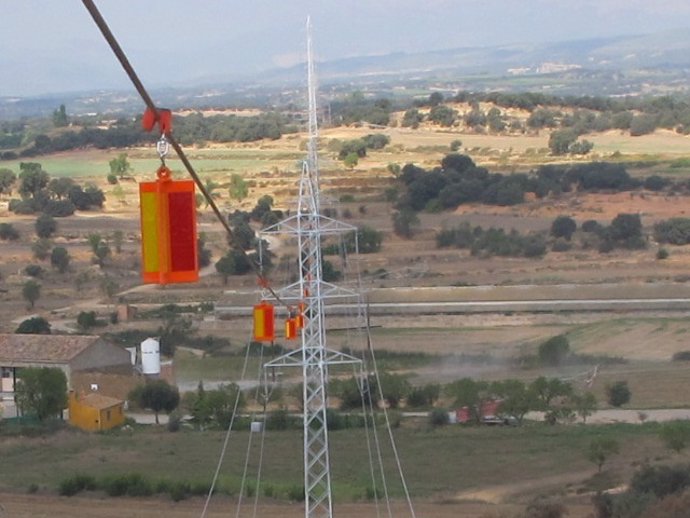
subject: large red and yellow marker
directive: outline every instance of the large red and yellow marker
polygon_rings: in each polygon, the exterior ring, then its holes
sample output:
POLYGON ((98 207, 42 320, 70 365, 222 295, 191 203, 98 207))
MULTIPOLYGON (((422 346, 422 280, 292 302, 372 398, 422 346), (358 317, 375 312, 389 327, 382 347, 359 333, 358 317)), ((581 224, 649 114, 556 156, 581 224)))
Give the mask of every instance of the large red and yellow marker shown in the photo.
POLYGON ((172 181, 170 169, 162 165, 157 171, 157 181, 140 183, 141 230, 142 236, 142 266, 144 283, 154 283, 161 284, 195 282, 199 279, 198 266, 195 187, 193 180, 172 181))

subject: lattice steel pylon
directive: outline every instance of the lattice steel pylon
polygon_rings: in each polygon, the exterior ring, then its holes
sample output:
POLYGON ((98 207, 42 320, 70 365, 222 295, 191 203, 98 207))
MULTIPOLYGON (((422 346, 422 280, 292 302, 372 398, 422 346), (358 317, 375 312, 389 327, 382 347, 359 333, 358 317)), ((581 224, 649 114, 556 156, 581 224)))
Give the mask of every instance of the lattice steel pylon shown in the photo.
MULTIPOLYGON (((307 19, 307 44, 309 117, 308 122, 309 139, 307 157, 302 166, 296 214, 262 231, 262 234, 287 234, 296 237, 298 250, 299 280, 277 292, 281 300, 296 304, 290 310, 302 313, 304 322, 301 331, 301 347, 265 364, 263 368, 284 367, 301 367, 303 378, 303 439, 304 461, 305 518, 331 518, 333 514, 328 434, 327 425, 328 371, 329 365, 344 364, 361 364, 361 359, 326 348, 325 303, 328 299, 358 298, 358 294, 324 281, 322 273, 321 240, 323 236, 356 231, 355 227, 320 214, 320 194, 318 164, 318 148, 317 98, 311 35, 311 22, 307 19)), ((266 299, 270 299, 270 294, 264 293, 266 299)))

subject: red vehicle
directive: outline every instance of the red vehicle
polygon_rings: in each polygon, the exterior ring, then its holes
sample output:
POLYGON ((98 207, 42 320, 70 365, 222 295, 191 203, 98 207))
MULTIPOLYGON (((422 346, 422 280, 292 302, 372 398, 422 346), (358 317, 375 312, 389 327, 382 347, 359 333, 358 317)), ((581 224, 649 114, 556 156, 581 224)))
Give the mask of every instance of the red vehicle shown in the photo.
MULTIPOLYGON (((500 415, 499 412, 500 400, 490 400, 482 402, 479 412, 479 419, 482 424, 493 425, 499 425, 510 424, 510 418, 500 415)), ((472 422, 474 418, 468 406, 463 406, 455 410, 456 416, 456 422, 460 424, 464 424, 472 422)))

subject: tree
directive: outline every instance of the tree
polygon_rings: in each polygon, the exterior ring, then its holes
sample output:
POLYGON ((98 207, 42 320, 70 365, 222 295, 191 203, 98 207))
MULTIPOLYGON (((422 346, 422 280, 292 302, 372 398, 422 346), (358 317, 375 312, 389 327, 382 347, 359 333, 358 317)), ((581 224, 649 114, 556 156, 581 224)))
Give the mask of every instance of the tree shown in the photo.
POLYGON ((40 265, 30 264, 24 268, 24 273, 28 276, 36 278, 41 278, 44 272, 43 268, 40 265))
POLYGON ((102 240, 102 238, 100 234, 96 233, 91 233, 87 235, 87 241, 91 249, 93 254, 95 255, 99 245, 102 240))
POLYGON ((35 414, 41 420, 59 415, 67 405, 67 380, 63 371, 58 368, 47 368, 25 368, 21 370, 16 392, 17 402, 23 413, 35 414))
POLYGON ((62 199, 67 197, 71 188, 76 184, 71 178, 67 177, 61 177, 57 178, 51 179, 48 185, 48 190, 54 193, 58 199, 62 199))
POLYGON ((247 197, 249 192, 249 188, 247 183, 239 174, 233 173, 230 178, 229 188, 229 195, 231 199, 236 200, 240 202, 247 197))
POLYGON ((15 331, 16 334, 51 334, 51 327, 49 323, 45 318, 41 317, 33 317, 22 321, 15 331))
POLYGON ((342 272, 338 270, 331 262, 322 258, 322 277, 324 281, 329 282, 334 282, 339 281, 342 277, 342 272))
POLYGON ((356 234, 354 231, 347 234, 344 239, 344 243, 347 251, 350 253, 354 253, 356 248, 357 248, 359 253, 366 254, 379 252, 383 239, 383 233, 376 230, 366 225, 363 225, 357 229, 356 234), (355 237, 357 242, 357 247, 355 245, 355 237))
POLYGON ((100 283, 100 287, 101 291, 105 297, 109 300, 111 300, 117 292, 119 288, 117 281, 108 275, 104 275, 101 279, 100 283))
POLYGON ((566 216, 558 216, 552 223, 550 233, 553 237, 558 238, 565 238, 568 242, 577 228, 577 224, 573 218, 566 216))
POLYGON ((221 185, 209 178, 207 178, 204 185, 205 190, 208 195, 208 199, 204 195, 204 206, 207 207, 210 205, 210 200, 214 200, 219 198, 220 194, 216 191, 221 185))
POLYGON ((536 407, 536 398, 534 393, 520 380, 509 379, 492 384, 491 391, 501 400, 500 407, 500 412, 513 417, 517 420, 518 424, 522 424, 525 415, 536 407))
POLYGON ((423 386, 411 388, 407 396, 407 406, 415 408, 418 407, 428 407, 433 406, 440 396, 440 384, 427 384, 423 386))
POLYGON ((40 238, 48 238, 52 236, 57 229, 57 223, 53 217, 47 214, 43 213, 38 216, 35 222, 35 227, 36 235, 40 238))
POLYGON ((612 455, 619 453, 619 443, 614 439, 606 437, 594 438, 590 443, 587 455, 588 460, 596 464, 598 468, 598 472, 601 472, 603 466, 607 459, 612 455))
POLYGON ((677 420, 677 421, 663 423, 659 432, 660 437, 666 447, 678 453, 685 448, 690 440, 690 422, 677 420))
POLYGON ((452 126, 456 119, 457 111, 451 108, 444 105, 438 105, 431 108, 428 117, 429 120, 442 126, 448 127, 452 126))
POLYGON ((439 92, 435 91, 430 94, 428 102, 431 107, 437 106, 441 104, 442 103, 444 99, 443 95, 439 92))
POLYGON ((41 284, 33 280, 29 280, 24 283, 22 290, 22 295, 25 300, 29 303, 29 308, 33 309, 36 301, 40 298, 41 288, 41 284))
POLYGON ((351 152, 346 155, 343 160, 344 165, 349 169, 354 169, 358 164, 359 157, 358 156, 355 152, 351 152))
POLYGON ((105 201, 105 195, 101 189, 94 185, 88 185, 85 190, 79 185, 74 185, 70 190, 68 194, 68 198, 78 210, 89 210, 94 206, 102 208, 105 201))
POLYGON ((77 324, 81 330, 87 331, 89 329, 97 325, 97 316, 95 311, 83 311, 78 314, 77 319, 77 324))
POLYGON ((40 238, 32 244, 32 251, 35 258, 39 260, 44 260, 48 257, 50 253, 52 248, 52 244, 50 240, 45 238, 40 238))
POLYGON ((217 390, 207 391, 205 397, 205 405, 209 414, 219 427, 223 429, 227 429, 232 419, 236 401, 237 401, 237 408, 240 409, 244 406, 244 398, 237 384, 231 383, 227 385, 221 385, 217 390))
POLYGON ((153 411, 155 415, 155 422, 159 425, 159 414, 161 411, 169 413, 176 409, 180 401, 180 397, 178 389, 172 386, 164 380, 153 380, 137 387, 130 392, 129 399, 135 401, 138 406, 144 409, 149 409, 153 411))
POLYGON ((237 248, 233 248, 224 256, 217 261, 215 266, 217 271, 223 278, 224 284, 227 284, 228 277, 232 275, 243 275, 251 271, 251 264, 245 253, 237 248))
POLYGON ((0 223, 0 240, 9 240, 11 241, 19 239, 20 236, 19 233, 13 225, 8 223, 0 223))
POLYGON ((130 165, 128 161, 128 155, 125 153, 120 153, 117 157, 109 161, 110 173, 116 175, 120 178, 123 178, 131 169, 130 165))
POLYGON ((609 233, 610 237, 613 241, 622 243, 629 248, 644 248, 644 243, 642 233, 642 224, 639 214, 632 214, 620 213, 613 219, 609 228, 609 233))
POLYGON ((410 127, 414 129, 418 128, 420 123, 423 121, 423 116, 417 109, 413 108, 408 110, 404 113, 403 118, 401 123, 402 127, 410 127))
POLYGON ((95 253, 95 257, 96 261, 100 268, 104 267, 105 260, 111 255, 111 249, 106 241, 101 241, 96 249, 95 253))
POLYGON ((13 185, 16 181, 17 177, 15 173, 11 170, 7 168, 0 168, 0 194, 11 194, 13 185))
POLYGON ((631 397, 631 392, 626 381, 618 381, 606 386, 606 390, 608 402, 611 406, 619 407, 629 402, 631 397))
POLYGON ((572 144, 576 142, 577 138, 577 134, 573 129, 567 128, 569 129, 557 130, 552 132, 549 139, 548 146, 553 155, 563 155, 568 153, 572 144))
POLYGON ((438 408, 433 408, 429 413, 429 423, 433 428, 446 425, 449 423, 449 416, 448 411, 438 408))
POLYGON ((52 120, 55 127, 64 127, 69 124, 69 120, 66 113, 66 109, 64 104, 61 104, 58 109, 53 111, 52 120))
POLYGON ((197 250, 198 260, 200 268, 208 267, 211 263, 212 253, 206 246, 206 236, 204 232, 200 232, 198 236, 197 243, 197 250))
POLYGON ((256 221, 260 221, 266 212, 271 212, 274 201, 270 195, 265 195, 257 200, 256 206, 252 209, 251 214, 251 219, 256 221))
POLYGON ((570 347, 568 339, 565 335, 558 335, 549 339, 538 347, 538 358, 542 364, 553 366, 557 366, 561 364, 570 353, 570 347))
POLYGON ((124 239, 124 234, 122 230, 117 230, 113 232, 112 239, 115 248, 115 252, 119 255, 122 251, 122 246, 124 239))
POLYGON ((34 197, 35 198, 38 193, 47 186, 50 179, 48 173, 44 171, 39 163, 25 162, 21 162, 19 178, 20 182, 19 192, 23 198, 30 197, 34 197))
POLYGON ((380 384, 384 399, 390 408, 398 408, 401 400, 405 398, 409 392, 411 387, 405 376, 397 374, 383 373, 380 376, 380 384))
POLYGON ((231 275, 234 275, 235 268, 235 264, 233 259, 229 253, 219 259, 215 264, 216 271, 220 274, 223 280, 223 285, 227 285, 228 279, 231 275))
POLYGON ((587 419, 593 413, 597 406, 597 401, 595 396, 590 391, 583 394, 578 394, 571 396, 571 400, 574 406, 574 408, 579 417, 581 417, 585 424, 587 419))
POLYGON ((530 388, 537 400, 539 409, 546 411, 551 410, 551 404, 558 398, 565 398, 570 396, 573 390, 571 384, 556 378, 539 377, 531 383, 530 388))
POLYGON ((394 233, 399 236, 407 239, 411 238, 414 232, 413 227, 418 226, 419 224, 419 219, 413 210, 405 208, 397 211, 392 215, 394 233))
POLYGON ((245 406, 245 399, 237 384, 222 385, 216 390, 206 391, 200 381, 196 392, 186 397, 186 405, 189 409, 195 423, 202 428, 213 421, 221 428, 226 429, 231 421, 236 402, 238 410, 245 406))
POLYGON ((492 396, 489 384, 485 381, 476 381, 470 378, 464 378, 451 383, 445 387, 447 395, 453 398, 453 404, 457 407, 467 407, 473 420, 478 424, 481 420, 483 403, 489 400, 492 396))

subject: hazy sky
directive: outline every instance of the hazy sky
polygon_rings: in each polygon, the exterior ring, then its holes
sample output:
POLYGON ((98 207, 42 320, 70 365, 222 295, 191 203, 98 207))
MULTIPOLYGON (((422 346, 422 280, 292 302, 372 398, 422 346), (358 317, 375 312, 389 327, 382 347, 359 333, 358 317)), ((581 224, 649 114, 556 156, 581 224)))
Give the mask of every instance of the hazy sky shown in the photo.
MULTIPOLYGON (((292 65, 303 59, 305 43, 305 19, 311 14, 317 59, 324 60, 361 55, 514 43, 553 41, 657 32, 690 26, 690 0, 279 0, 96 0, 97 5, 147 87, 167 84, 194 83, 200 78, 230 79, 269 68, 292 65)), ((51 92, 130 87, 122 71, 80 0, 0 0, 0 96, 33 95, 51 92)))

